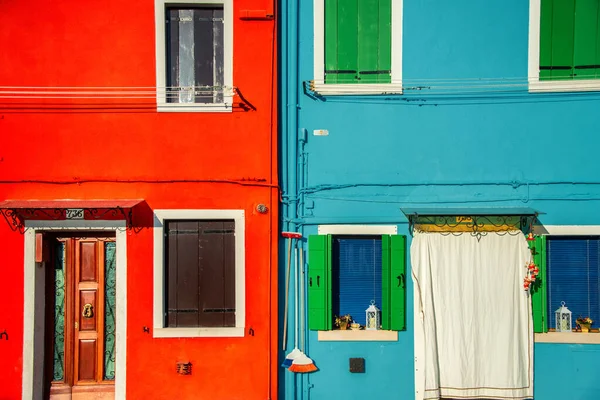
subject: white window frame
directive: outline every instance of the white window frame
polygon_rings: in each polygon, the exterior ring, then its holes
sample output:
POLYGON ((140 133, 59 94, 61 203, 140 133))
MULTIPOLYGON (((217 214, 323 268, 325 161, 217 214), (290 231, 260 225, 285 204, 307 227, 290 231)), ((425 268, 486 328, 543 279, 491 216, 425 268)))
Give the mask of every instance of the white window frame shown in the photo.
POLYGON ((529 27, 529 43, 528 66, 528 79, 530 92, 568 92, 591 91, 600 91, 600 79, 568 80, 541 81, 539 73, 540 45, 540 32, 541 0, 530 0, 529 27))
POLYGON ((172 209, 154 210, 154 260, 153 333, 153 338, 204 337, 243 337, 245 330, 245 215, 244 210, 224 210, 172 209), (235 220, 235 327, 197 327, 181 328, 164 326, 165 286, 164 288, 165 277, 164 224, 165 220, 171 221, 175 220, 202 220, 204 219, 235 220))
MULTIPOLYGON (((319 330, 317 334, 318 341, 398 341, 398 331, 380 330, 367 330, 351 331, 331 330, 323 331, 319 330)), ((398 232, 396 225, 354 225, 333 224, 329 225, 318 225, 318 235, 324 235, 396 235, 398 232)))
POLYGON ((156 77, 156 91, 157 111, 162 112, 231 112, 233 100, 233 77, 232 73, 233 65, 233 0, 155 0, 155 13, 156 77), (224 84, 223 103, 166 103, 166 43, 165 20, 165 10, 169 5, 176 6, 184 6, 219 5, 223 6, 224 22, 224 84))
MULTIPOLYGON (((600 236, 600 225, 539 225, 534 227, 534 232, 539 235, 548 236, 600 236)), ((549 332, 545 333, 535 333, 535 343, 564 343, 587 344, 600 344, 600 333, 587 333, 589 334, 562 332, 549 332)), ((552 318, 549 314, 547 317, 552 318)))
POLYGON ((324 69, 325 48, 324 33, 324 21, 325 17, 324 8, 324 0, 314 0, 314 91, 324 95, 361 95, 384 94, 402 94, 402 32, 403 0, 396 0, 392 1, 392 6, 391 16, 392 20, 391 33, 391 83, 365 84, 325 84, 324 69))

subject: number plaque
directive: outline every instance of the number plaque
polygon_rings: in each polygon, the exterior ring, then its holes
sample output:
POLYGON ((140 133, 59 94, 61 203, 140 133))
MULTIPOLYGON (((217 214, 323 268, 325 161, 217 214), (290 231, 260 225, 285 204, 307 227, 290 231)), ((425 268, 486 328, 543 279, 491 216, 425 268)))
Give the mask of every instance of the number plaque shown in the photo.
POLYGON ((66 219, 84 219, 84 209, 66 209, 66 219))

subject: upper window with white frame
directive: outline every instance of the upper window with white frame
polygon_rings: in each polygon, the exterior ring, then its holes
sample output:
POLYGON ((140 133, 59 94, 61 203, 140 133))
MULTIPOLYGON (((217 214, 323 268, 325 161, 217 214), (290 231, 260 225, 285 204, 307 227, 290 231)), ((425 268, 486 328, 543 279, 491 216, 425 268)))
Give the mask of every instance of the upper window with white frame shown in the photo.
POLYGON ((401 75, 402 59, 402 0, 314 0, 315 28, 315 57, 313 89, 322 94, 369 94, 402 93, 401 75))
POLYGON ((593 91, 600 90, 600 29, 598 28, 600 19, 600 0, 530 0, 530 20, 529 69, 530 91, 593 91))
POLYGON ((156 0, 157 92, 157 102, 159 111, 231 111, 232 93, 232 35, 231 0, 174 1, 170 0, 156 0))
POLYGON ((231 336, 243 336, 245 312, 244 233, 243 210, 155 210, 154 297, 154 337, 231 336))

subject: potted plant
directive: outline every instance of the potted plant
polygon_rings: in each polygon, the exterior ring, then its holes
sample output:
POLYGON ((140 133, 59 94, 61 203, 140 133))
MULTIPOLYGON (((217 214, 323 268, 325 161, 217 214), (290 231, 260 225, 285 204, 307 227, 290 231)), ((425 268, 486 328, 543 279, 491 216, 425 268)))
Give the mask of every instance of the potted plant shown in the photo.
POLYGON ((352 318, 348 313, 347 315, 339 316, 335 316, 335 325, 338 329, 343 330, 347 330, 349 325, 352 323, 352 318))
POLYGON ((580 328, 582 333, 583 332, 589 332, 590 327, 593 322, 592 318, 586 317, 580 317, 575 320, 577 324, 580 328))

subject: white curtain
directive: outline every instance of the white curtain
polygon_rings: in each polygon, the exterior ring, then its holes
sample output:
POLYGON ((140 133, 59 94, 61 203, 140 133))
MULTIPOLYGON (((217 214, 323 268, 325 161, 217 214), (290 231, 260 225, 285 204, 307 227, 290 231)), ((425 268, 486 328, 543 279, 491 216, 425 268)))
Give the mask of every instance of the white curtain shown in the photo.
POLYGON ((531 255, 524 235, 520 232, 489 233, 478 238, 468 233, 457 235, 451 234, 416 232, 411 245, 411 262, 415 293, 415 343, 417 399, 455 398, 460 399, 527 399, 533 397, 533 332, 530 297, 523 289, 523 281, 531 255))

